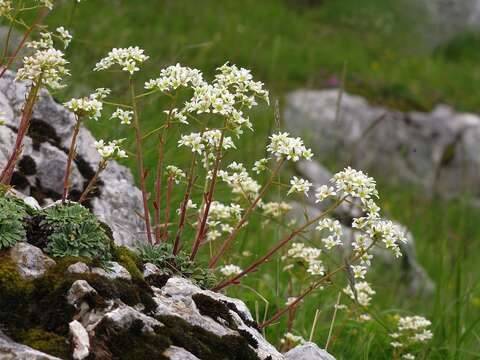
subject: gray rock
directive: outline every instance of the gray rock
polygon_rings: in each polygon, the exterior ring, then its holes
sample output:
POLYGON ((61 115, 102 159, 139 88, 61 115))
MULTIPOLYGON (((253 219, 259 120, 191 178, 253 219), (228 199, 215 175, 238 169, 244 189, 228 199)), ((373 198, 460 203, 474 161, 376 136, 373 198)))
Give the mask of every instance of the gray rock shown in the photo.
POLYGON ((162 289, 154 289, 154 300, 157 304, 156 315, 163 315, 178 316, 192 325, 201 327, 205 330, 218 336, 231 335, 239 336, 240 334, 221 321, 201 314, 192 297, 197 294, 201 294, 219 302, 219 305, 224 304, 231 304, 229 313, 239 330, 249 334, 249 337, 255 339, 258 345, 255 351, 260 359, 283 360, 283 356, 269 343, 266 340, 257 329, 247 324, 253 319, 245 304, 240 300, 231 298, 211 291, 201 289, 186 279, 177 277, 170 278, 162 289))
POLYGON ((23 278, 32 279, 42 277, 48 269, 56 264, 55 261, 47 256, 38 248, 25 242, 19 242, 12 247, 8 252, 12 261, 15 263, 20 274, 23 278))
POLYGON ((72 354, 74 360, 82 360, 89 356, 90 350, 90 343, 89 336, 86 330, 81 323, 75 320, 69 323, 69 327, 70 337, 73 347, 73 356, 72 354))
POLYGON ((334 90, 315 91, 311 90, 299 90, 287 95, 284 120, 286 128, 296 135, 302 136, 311 147, 319 161, 330 161, 366 170, 375 176, 392 183, 409 183, 424 188, 428 194, 438 193, 447 197, 457 197, 466 192, 470 194, 473 202, 480 204, 480 194, 478 186, 480 178, 480 117, 473 114, 459 113, 446 106, 439 106, 430 113, 412 112, 405 113, 371 105, 364 98, 347 94, 343 95, 338 120, 335 117, 338 92, 334 90))
POLYGON ((0 331, 0 359, 5 360, 61 360, 61 359, 49 355, 33 349, 29 347, 15 342, 6 336, 0 331))
MULTIPOLYGON (((42 206, 48 205, 61 197, 64 173, 68 150, 75 120, 73 115, 62 106, 56 103, 46 90, 42 90, 34 110, 31 129, 36 129, 34 138, 26 136, 22 157, 29 166, 24 173, 17 172, 18 177, 28 182, 26 188, 14 183, 16 189, 27 195, 35 195, 42 206), (37 133, 44 133, 40 137, 37 133)), ((101 176, 102 182, 99 186, 99 193, 89 201, 95 214, 112 228, 114 240, 118 244, 132 247, 138 242, 145 241, 144 223, 138 214, 143 212, 140 190, 133 185, 134 181, 131 173, 127 168, 112 161, 101 176)), ((14 81, 14 74, 8 71, 0 80, 0 111, 4 112, 3 116, 8 126, 0 126, 0 169, 3 167, 11 153, 16 135, 15 130, 18 125, 28 83, 14 81)), ((96 169, 100 158, 94 147, 95 140, 89 131, 82 126, 78 137, 77 150, 77 161, 72 170, 72 195, 81 193, 96 169)))
POLYGON ((304 344, 296 347, 285 354, 285 360, 335 360, 335 358, 326 351, 319 348, 316 344, 311 342, 308 342, 304 344))
POLYGON ((148 263, 144 264, 144 270, 143 274, 144 278, 147 278, 149 276, 157 274, 161 274, 161 270, 155 265, 151 263, 148 263))
POLYGON ((76 274, 89 273, 90 271, 89 267, 84 263, 82 262, 78 262, 76 263, 71 265, 67 268, 67 272, 69 273, 76 274))
POLYGON ((96 290, 88 284, 88 282, 84 280, 76 280, 72 285, 68 292, 67 296, 67 300, 69 304, 74 305, 79 305, 79 303, 86 295, 91 294, 96 294, 96 290))
POLYGON ((201 360, 181 347, 174 346, 170 346, 163 354, 171 360, 201 360))
POLYGON ((105 314, 104 319, 110 320, 114 324, 116 328, 121 329, 129 328, 133 323, 139 320, 143 322, 143 332, 154 332, 154 327, 163 325, 159 321, 152 317, 148 316, 137 310, 129 306, 123 304, 117 308, 105 314))
POLYGON ((95 273, 104 277, 111 279, 120 279, 131 280, 132 278, 129 272, 122 266, 116 262, 107 262, 107 270, 100 268, 97 267, 92 269, 92 273, 95 273))

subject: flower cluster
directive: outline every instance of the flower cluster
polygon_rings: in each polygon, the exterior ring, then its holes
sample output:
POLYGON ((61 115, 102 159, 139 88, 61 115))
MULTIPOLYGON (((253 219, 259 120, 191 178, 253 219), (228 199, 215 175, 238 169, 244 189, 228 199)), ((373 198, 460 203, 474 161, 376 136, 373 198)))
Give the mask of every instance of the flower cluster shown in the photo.
POLYGON ((160 77, 150 80, 145 83, 145 89, 150 90, 155 89, 164 92, 171 92, 181 87, 186 87, 190 86, 194 87, 203 86, 206 84, 200 71, 192 68, 182 66, 177 63, 176 65, 165 68, 160 71, 160 77))
POLYGON ((270 136, 270 142, 267 147, 267 151, 278 158, 286 158, 287 160, 291 160, 295 162, 303 158, 309 160, 312 158, 313 154, 311 150, 305 147, 302 139, 298 138, 290 137, 289 133, 285 132, 286 133, 280 133, 274 134, 270 136))
POLYGON ((39 82, 54 89, 58 89, 65 86, 61 84, 62 76, 69 75, 69 71, 66 68, 68 61, 64 59, 64 54, 62 51, 52 48, 46 49, 39 49, 31 56, 24 57, 23 62, 23 67, 17 71, 16 80, 30 80, 36 83, 39 82))
POLYGON ((342 244, 341 238, 343 233, 341 223, 337 220, 333 220, 329 218, 325 218, 320 220, 316 229, 318 231, 328 230, 331 233, 327 237, 322 239, 322 241, 326 249, 329 250, 338 245, 342 244))
POLYGON ((370 305, 371 300, 371 296, 376 293, 366 281, 356 282, 353 286, 353 291, 352 286, 348 286, 343 289, 343 292, 348 295, 351 299, 355 300, 362 306, 366 307, 370 305))
POLYGON ((322 261, 318 258, 321 256, 321 250, 317 248, 311 247, 307 247, 302 243, 293 243, 287 253, 282 259, 285 260, 293 259, 298 261, 299 260, 303 262, 307 265, 307 271, 310 275, 315 276, 321 276, 325 274, 325 268, 322 261))
POLYGON ((124 125, 130 125, 132 120, 133 112, 134 111, 127 111, 120 108, 117 108, 113 113, 111 116, 111 119, 119 119, 121 124, 124 125))
POLYGON ((288 195, 292 194, 293 193, 302 193, 306 196, 308 196, 308 192, 310 188, 312 185, 312 183, 302 178, 299 178, 295 176, 289 181, 291 186, 287 194, 288 195))
POLYGON ((345 196, 349 195, 354 198, 359 198, 363 202, 378 196, 378 193, 376 189, 376 183, 374 179, 368 176, 361 171, 358 171, 349 167, 335 174, 332 180, 337 190, 337 193, 341 193, 345 196))
POLYGON ((120 148, 121 143, 126 139, 120 139, 118 140, 114 140, 107 143, 101 140, 95 142, 95 146, 98 152, 104 161, 105 160, 115 159, 122 158, 126 158, 127 156, 126 152, 120 148))
POLYGON ((266 203, 262 203, 260 206, 262 210, 262 215, 269 218, 278 219, 282 217, 287 213, 292 210, 292 206, 289 204, 285 202, 268 202, 266 203))
POLYGON ((64 102, 64 106, 74 113, 79 117, 83 117, 85 116, 91 119, 97 120, 100 118, 103 107, 103 103, 100 101, 110 94, 110 89, 99 88, 92 94, 87 97, 81 98, 74 98, 65 103, 64 102))
POLYGON ((0 0, 0 16, 6 16, 10 14, 12 10, 11 0, 0 0))
POLYGON ((177 167, 171 165, 166 167, 167 176, 173 180, 176 184, 179 184, 186 176, 185 172, 177 167))
POLYGON ((397 331, 389 335, 392 339, 391 346, 398 351, 403 352, 402 359, 415 359, 414 355, 408 352, 407 353, 409 347, 415 344, 427 342, 429 340, 433 337, 432 332, 428 329, 432 322, 421 316, 411 316, 401 317, 397 315, 395 319, 397 323, 397 331))
POLYGON ((229 277, 235 275, 236 275, 242 272, 242 270, 239 266, 231 264, 223 266, 219 269, 220 273, 227 277, 229 277))
POLYGON ((120 66, 122 71, 126 71, 132 75, 139 70, 138 64, 145 62, 149 57, 144 54, 144 50, 137 47, 119 48, 114 48, 102 59, 94 66, 94 71, 106 70, 116 65, 120 66))
POLYGON ((281 345, 286 344, 290 346, 302 345, 302 344, 306 343, 306 341, 303 337, 296 335, 295 335, 290 332, 286 332, 284 336, 280 341, 281 345))
MULTIPOLYGON (((208 130, 202 133, 194 132, 186 135, 182 135, 178 142, 178 146, 185 146, 191 148, 192 152, 197 152, 200 156, 206 152, 212 154, 217 150, 221 140, 222 136, 222 132, 216 128, 212 130, 208 130)), ((231 148, 236 148, 231 137, 223 136, 222 149, 227 150, 231 148)))
POLYGON ((258 182, 251 178, 243 164, 234 162, 233 162, 227 166, 227 170, 220 170, 218 173, 219 178, 223 180, 231 189, 232 193, 242 195, 242 197, 252 200, 257 196, 260 189, 258 182))
POLYGON ((242 212, 242 208, 238 204, 234 204, 226 205, 222 203, 217 201, 213 201, 210 206, 210 210, 208 216, 207 222, 208 226, 207 241, 213 241, 220 237, 223 233, 230 234, 233 230, 235 225, 240 221, 242 212))

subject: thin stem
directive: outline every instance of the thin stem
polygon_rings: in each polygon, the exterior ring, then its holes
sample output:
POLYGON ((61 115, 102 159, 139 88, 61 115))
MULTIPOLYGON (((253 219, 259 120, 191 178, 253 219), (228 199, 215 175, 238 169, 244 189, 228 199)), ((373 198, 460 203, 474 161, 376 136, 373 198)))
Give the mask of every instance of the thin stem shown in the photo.
POLYGON ((316 309, 315 315, 313 323, 310 334, 309 339, 310 343, 311 341, 312 343, 313 339, 317 324, 320 313, 320 310, 318 309, 316 309))
POLYGON ((255 270, 263 264, 273 256, 277 251, 283 247, 288 243, 295 237, 300 234, 309 227, 322 218, 326 216, 340 205, 346 197, 343 197, 336 201, 335 203, 322 213, 295 230, 286 236, 267 252, 265 255, 258 259, 245 269, 237 275, 232 278, 226 280, 215 287, 214 286, 214 291, 217 291, 236 283, 241 278, 251 272, 255 270))
POLYGON ((216 157, 209 189, 207 193, 204 195, 205 201, 205 205, 201 221, 200 221, 198 226, 196 238, 193 244, 190 259, 192 261, 195 259, 199 248, 205 235, 207 222, 210 209, 213 198, 218 172, 220 166, 222 155, 222 150, 224 138, 225 130, 222 130, 220 140, 218 145, 216 157))
POLYGON ((139 174, 140 184, 140 188, 142 193, 142 197, 144 210, 144 218, 146 229, 147 239, 149 243, 153 244, 152 234, 151 233, 150 218, 148 202, 148 198, 145 181, 146 174, 145 174, 143 158, 142 149, 142 139, 138 112, 136 99, 135 94, 135 90, 133 77, 130 77, 130 84, 131 97, 133 113, 133 120, 135 132, 136 146, 136 154, 137 166, 139 174))
POLYGON ((86 201, 89 194, 93 189, 95 185, 98 180, 100 175, 106 168, 108 164, 108 160, 104 159, 102 159, 99 163, 97 170, 87 185, 85 189, 82 193, 78 201, 79 204, 81 204, 85 201, 86 201))
MULTIPOLYGON (((320 278, 317 282, 313 283, 310 287, 294 301, 286 307, 275 314, 272 318, 260 325, 260 329, 270 325, 282 316, 287 312, 288 312, 290 308, 295 306, 308 295, 321 285, 321 284, 330 279, 339 272, 345 270, 347 265, 345 264, 340 266, 334 270, 320 278)), ((376 240, 374 239, 370 245, 363 251, 352 257, 349 263, 353 263, 358 260, 370 250, 375 244, 376 240)))
POLYGON ((335 306, 334 311, 331 322, 327 339, 325 346, 325 350, 327 351, 330 344, 331 338, 336 317, 339 303, 341 298, 342 292, 339 292, 335 306))
POLYGON ((64 180, 64 186, 62 198, 62 203, 65 203, 68 197, 69 193, 70 183, 71 169, 73 161, 76 156, 76 142, 78 134, 80 129, 81 121, 80 117, 76 114, 76 122, 74 127, 68 156, 67 163, 64 180))
POLYGON ((267 182, 260 191, 258 195, 255 199, 250 205, 245 212, 242 218, 230 234, 222 244, 216 255, 212 258, 209 264, 209 268, 214 268, 217 264, 221 257, 228 248, 237 235, 239 231, 246 222, 253 211, 256 207, 259 202, 263 197, 269 188, 277 174, 279 173, 280 169, 285 161, 285 158, 282 158, 277 164, 270 177, 267 182))
MULTIPOLYGON (((170 211, 171 199, 171 195, 173 187, 174 180, 173 176, 168 177, 167 189, 166 198, 165 219, 165 224, 169 224, 170 211)), ((168 236, 168 227, 164 226, 162 231, 162 235, 161 237, 162 241, 166 241, 168 236)))
POLYGON ((182 204, 181 209, 178 228, 173 248, 173 255, 177 254, 180 248, 180 243, 181 237, 185 224, 187 209, 188 202, 190 197, 193 186, 197 178, 194 176, 196 161, 196 157, 195 152, 192 156, 192 159, 189 172, 189 176, 187 186, 182 204))
POLYGON ((13 172, 19 157, 22 151, 23 143, 24 138, 28 131, 34 107, 41 84, 42 79, 41 75, 31 87, 27 96, 27 99, 24 106, 22 110, 22 117, 18 128, 16 140, 15 145, 13 151, 2 172, 0 175, 0 183, 9 186, 13 172))
POLYGON ((164 148, 164 144, 163 133, 159 138, 159 154, 157 164, 156 173, 155 188, 154 211, 155 236, 156 243, 159 243, 161 239, 161 230, 160 226, 161 212, 161 200, 162 196, 161 192, 163 172, 164 148))

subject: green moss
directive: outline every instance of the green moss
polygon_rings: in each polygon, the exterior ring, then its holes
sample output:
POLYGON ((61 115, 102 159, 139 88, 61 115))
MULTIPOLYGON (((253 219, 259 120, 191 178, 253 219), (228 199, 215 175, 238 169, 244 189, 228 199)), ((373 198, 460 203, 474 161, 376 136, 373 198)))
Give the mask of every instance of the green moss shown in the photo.
POLYGON ((171 316, 157 316, 158 320, 166 326, 157 329, 159 333, 169 338, 173 345, 182 347, 201 359, 208 360, 216 360, 220 359, 231 360, 258 360, 259 358, 255 352, 249 345, 249 341, 241 336, 228 335, 224 336, 219 336, 209 332, 198 326, 192 326, 182 318, 171 316))
POLYGON ((142 271, 141 273, 140 269, 142 266, 141 260, 138 255, 126 247, 122 246, 113 246, 113 259, 125 268, 130 274, 134 278, 139 279, 143 279, 142 271))
POLYGON ((234 330, 238 329, 235 322, 230 313, 229 308, 225 304, 206 295, 200 293, 192 295, 192 298, 194 301, 201 314, 205 316, 208 316, 214 320, 222 324, 224 323, 228 324, 228 327, 234 330), (219 319, 224 320, 219 322, 219 319))
POLYGON ((37 328, 24 331, 18 334, 15 340, 21 343, 50 355, 65 359, 69 358, 69 346, 67 338, 63 336, 60 336, 54 333, 45 331, 37 328))
POLYGON ((97 327, 96 332, 97 336, 93 339, 92 348, 94 354, 102 354, 101 359, 106 359, 129 360, 133 359, 138 360, 150 360, 152 359, 165 360, 169 359, 162 354, 171 344, 170 340, 165 336, 157 333, 146 333, 142 331, 143 327, 142 320, 134 321, 130 327, 126 329, 117 328, 114 322, 107 320, 103 320, 97 327))

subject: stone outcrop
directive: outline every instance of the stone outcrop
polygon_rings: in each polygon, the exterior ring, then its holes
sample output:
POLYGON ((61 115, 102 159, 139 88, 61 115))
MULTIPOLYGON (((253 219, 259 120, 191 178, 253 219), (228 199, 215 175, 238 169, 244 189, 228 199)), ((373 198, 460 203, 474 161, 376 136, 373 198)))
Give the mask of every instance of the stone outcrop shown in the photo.
MULTIPOLYGON (((57 103, 47 91, 41 90, 39 100, 34 109, 30 130, 25 140, 23 152, 12 180, 15 189, 36 199, 43 207, 59 199, 61 195, 69 145, 75 120, 73 115, 62 106, 57 103)), ((134 214, 142 212, 141 193, 135 186, 131 172, 125 167, 115 162, 111 162, 106 170, 102 173, 98 191, 93 193, 88 205, 99 218, 110 226, 116 243, 120 245, 132 246, 136 242, 144 240, 144 227, 141 218, 134 214)), ((0 80, 0 110, 7 126, 0 126, 0 169, 4 166, 12 151, 18 125, 27 87, 26 82, 15 82, 13 72, 7 72, 0 80)), ((71 196, 73 200, 77 199, 95 172, 100 158, 94 147, 95 140, 90 132, 82 126, 78 139, 77 151, 78 155, 73 166, 71 196)))
MULTIPOLYGON (((52 313, 43 325, 35 321, 41 314, 20 314, 31 317, 31 328, 58 332, 56 336, 63 336, 64 342, 63 347, 74 360, 97 360, 125 358, 132 359, 209 360, 214 359, 237 360, 273 360, 334 359, 329 354, 311 344, 303 346, 299 351, 282 354, 264 338, 245 304, 240 300, 207 290, 202 289, 187 279, 179 277, 161 278, 160 270, 149 264, 137 270, 144 271, 148 268, 148 277, 142 278, 108 276, 109 272, 129 272, 118 264, 109 270, 109 266, 102 272, 94 272, 95 267, 82 263, 72 261, 70 265, 57 265, 36 279, 27 278, 24 287, 40 294, 55 293, 56 307, 61 308, 64 324, 59 324, 58 320, 50 317, 58 310, 49 308, 52 313), (44 289, 49 283, 54 289, 44 289), (72 267, 83 271, 71 272, 72 267), (50 322, 58 324, 51 327, 50 322), (50 283, 55 279, 59 283, 50 283), (308 354, 317 354, 310 358, 308 354), (58 289, 64 289, 62 294, 58 289)), ((0 333, 0 359, 11 359, 53 360, 58 358, 20 344, 0 333)), ((5 325, 12 320, 7 318, 4 327, 7 335, 14 330, 5 325)), ((42 298, 36 296, 33 300, 51 306, 42 298)), ((17 258, 10 258, 14 266, 23 263, 17 258)), ((39 248, 28 245, 32 252, 42 252, 39 248)), ((47 262, 52 261, 44 254, 47 262)), ((0 258, 0 263, 6 258, 0 258)))
POLYGON ((327 161, 367 170, 372 175, 394 183, 409 183, 424 189, 429 194, 437 193, 447 197, 458 197, 465 193, 469 194, 473 202, 480 204, 480 194, 478 184, 480 180, 480 117, 467 113, 458 113, 448 106, 439 106, 430 113, 413 112, 401 112, 369 104, 364 98, 344 93, 342 97, 340 111, 336 116, 338 90, 298 90, 287 95, 284 117, 286 128, 294 134, 302 136, 311 147, 319 161, 327 161))

